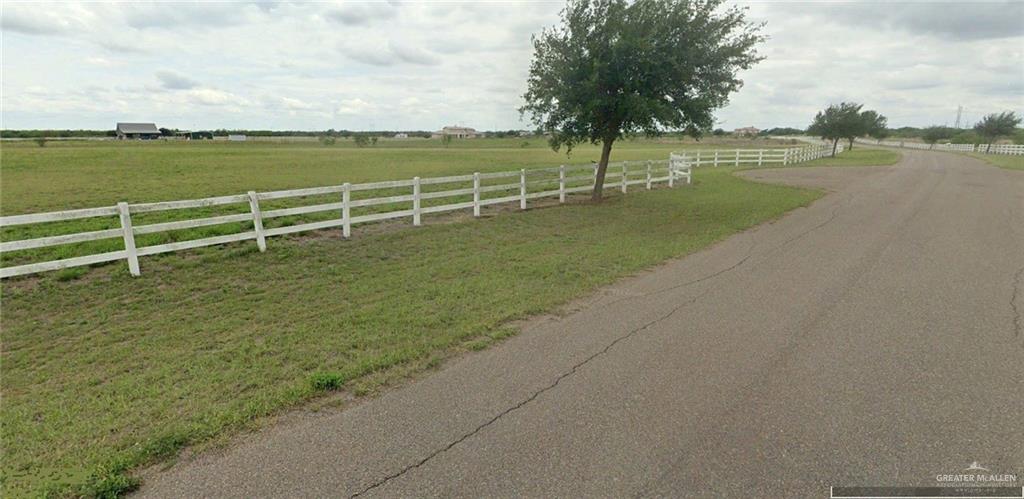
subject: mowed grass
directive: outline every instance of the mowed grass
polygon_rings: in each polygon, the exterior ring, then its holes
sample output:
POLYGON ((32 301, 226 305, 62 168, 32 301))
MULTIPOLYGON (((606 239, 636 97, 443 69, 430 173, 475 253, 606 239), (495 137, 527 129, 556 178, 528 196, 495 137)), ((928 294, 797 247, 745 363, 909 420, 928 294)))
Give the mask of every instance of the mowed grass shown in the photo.
POLYGON ((794 166, 881 166, 892 165, 898 163, 902 156, 898 151, 890 149, 872 148, 867 148, 857 145, 852 150, 848 150, 834 157, 829 156, 805 163, 799 164, 794 166))
MULTIPOLYGON (((244 193, 250 190, 263 191, 355 183, 496 171, 589 163, 599 158, 600 148, 585 144, 574 149, 571 156, 552 151, 542 138, 522 139, 477 139, 454 141, 448 148, 436 140, 415 139, 382 141, 375 147, 358 148, 344 140, 331 147, 309 142, 282 143, 264 142, 235 143, 216 141, 174 142, 153 141, 103 142, 74 141, 49 143, 43 149, 30 142, 0 142, 3 180, 1 214, 6 215, 114 205, 118 201, 133 203, 187 199, 244 193)), ((616 144, 612 160, 667 159, 670 151, 699 145, 691 141, 624 140, 616 144)), ((719 147, 785 147, 765 140, 721 143, 719 147)), ((701 148, 715 146, 713 141, 699 143, 701 148)))
MULTIPOLYGON (((360 393, 382 373, 420 370, 460 351, 479 348, 510 333, 509 321, 550 310, 621 277, 673 257, 682 256, 818 198, 820 192, 742 181, 723 168, 697 170, 693 186, 617 195, 601 205, 575 204, 394 230, 360 229, 346 242, 334 230, 307 237, 271 238, 269 251, 259 254, 249 242, 143 260, 144 276, 132 279, 121 263, 95 268, 79 279, 66 282, 44 277, 3 281, 2 422, 4 496, 12 497, 42 495, 100 495, 128 490, 136 483, 129 471, 191 445, 244 428, 271 414, 341 387, 360 393)), ((672 146, 653 145, 620 155, 659 156, 672 146)), ((304 185, 323 183, 294 166, 304 185)), ((446 165, 462 163, 455 150, 439 161, 446 165)), ((4 201, 8 199, 7 152, 4 148, 4 201)), ((207 191, 221 188, 196 182, 192 188, 207 191)), ((181 156, 183 177, 190 175, 187 157, 181 156)), ((523 167, 521 162, 494 168, 523 167)))
POLYGON ((999 155, 978 153, 965 153, 968 155, 987 162, 998 167, 1013 170, 1024 170, 1024 156, 999 155))

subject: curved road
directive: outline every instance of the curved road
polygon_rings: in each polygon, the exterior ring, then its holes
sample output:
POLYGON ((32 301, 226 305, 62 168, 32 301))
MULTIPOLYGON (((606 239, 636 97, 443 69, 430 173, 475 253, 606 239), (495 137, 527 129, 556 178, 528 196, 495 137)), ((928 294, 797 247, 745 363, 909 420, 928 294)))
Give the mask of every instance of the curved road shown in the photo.
POLYGON ((225 450, 208 453, 148 476, 138 495, 158 497, 228 497, 561 496, 828 497, 830 486, 936 486, 936 475, 961 473, 973 461, 997 474, 1015 474, 1024 483, 1024 173, 999 169, 961 155, 904 150, 904 160, 894 167, 800 168, 747 172, 755 180, 827 187, 832 193, 806 208, 604 290, 564 316, 534 319, 522 334, 488 350, 463 357, 423 379, 346 410, 296 416, 225 450))

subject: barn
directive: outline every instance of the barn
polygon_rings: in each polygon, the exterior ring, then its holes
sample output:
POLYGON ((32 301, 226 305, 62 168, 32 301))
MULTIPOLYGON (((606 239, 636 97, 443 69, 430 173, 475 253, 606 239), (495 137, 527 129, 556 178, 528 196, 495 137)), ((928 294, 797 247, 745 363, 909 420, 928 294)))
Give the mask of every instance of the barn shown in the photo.
POLYGON ((117 123, 116 128, 116 134, 117 138, 122 140, 131 139, 136 139, 143 140, 160 138, 161 133, 154 123, 117 123))

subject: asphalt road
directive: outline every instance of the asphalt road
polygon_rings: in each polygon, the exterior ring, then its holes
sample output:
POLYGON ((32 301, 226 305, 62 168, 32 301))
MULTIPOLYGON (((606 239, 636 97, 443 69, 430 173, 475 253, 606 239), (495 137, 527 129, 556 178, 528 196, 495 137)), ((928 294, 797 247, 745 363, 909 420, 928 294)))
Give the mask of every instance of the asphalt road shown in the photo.
POLYGON ((757 180, 826 187, 833 192, 813 205, 604 290, 564 316, 537 318, 522 334, 488 350, 461 358, 434 374, 350 409, 301 416, 250 436, 224 450, 203 454, 148 477, 139 495, 146 497, 258 497, 531 496, 828 497, 829 486, 936 486, 936 475, 961 473, 973 461, 995 473, 1015 474, 1024 483, 1024 173, 999 169, 961 155, 904 150, 904 160, 894 167, 761 170, 747 174, 757 180))

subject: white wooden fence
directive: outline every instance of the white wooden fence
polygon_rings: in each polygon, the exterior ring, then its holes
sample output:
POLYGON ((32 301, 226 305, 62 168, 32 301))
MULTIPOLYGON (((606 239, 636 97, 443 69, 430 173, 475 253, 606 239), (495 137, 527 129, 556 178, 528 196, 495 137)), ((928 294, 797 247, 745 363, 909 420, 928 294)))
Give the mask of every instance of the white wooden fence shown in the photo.
POLYGON ((967 152, 973 152, 1003 155, 1024 155, 1024 145, 1012 144, 930 144, 918 142, 902 141, 885 141, 866 139, 856 139, 857 142, 876 145, 927 150, 967 152))
MULTIPOLYGON (((787 165, 809 161, 832 155, 832 148, 831 144, 816 144, 812 146, 784 148, 761 149, 705 150, 690 150, 674 153, 682 157, 682 160, 695 167, 704 166, 746 166, 787 165)), ((840 144, 837 148, 837 153, 842 152, 844 147, 840 144)))
MULTIPOLYGON (((254 239, 260 252, 266 250, 268 237, 313 230, 341 227, 343 237, 350 237, 353 224, 407 217, 418 227, 423 215, 465 209, 479 217, 483 206, 519 202, 519 209, 526 209, 528 200, 555 196, 564 204, 567 194, 592 190, 597 170, 594 164, 552 168, 483 173, 465 175, 341 185, 266 192, 256 192, 199 199, 133 204, 122 202, 112 206, 0 217, 0 228, 102 217, 119 217, 120 227, 108 229, 0 242, 0 253, 116 238, 123 239, 123 249, 106 252, 0 268, 2 278, 126 259, 131 275, 140 276, 139 257, 254 239), (252 223, 252 229, 236 233, 140 247, 135 243, 137 235, 235 223, 252 223), (204 208, 248 204, 248 212, 133 226, 132 215, 193 208, 204 208), (264 228, 264 221, 273 218, 334 211, 339 216, 325 220, 271 228, 264 228), (260 208, 263 201, 315 197, 322 199, 324 195, 339 196, 334 202, 265 210, 260 208), (396 189, 409 190, 405 194, 359 199, 352 199, 353 193, 364 191, 392 191, 396 189), (352 209, 373 206, 383 210, 397 205, 402 209, 374 212, 353 216, 352 209), (471 201, 456 200, 448 204, 424 206, 423 200, 450 198, 468 199, 471 195, 471 201), (448 190, 424 192, 422 187, 439 185, 448 190), (494 179, 514 179, 514 183, 489 184, 494 179)), ((671 188, 678 179, 691 183, 691 167, 683 156, 672 154, 669 160, 620 162, 609 164, 605 187, 618 188, 625 194, 630 186, 643 186, 649 190, 654 183, 666 182, 671 188)))

